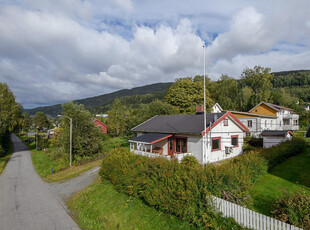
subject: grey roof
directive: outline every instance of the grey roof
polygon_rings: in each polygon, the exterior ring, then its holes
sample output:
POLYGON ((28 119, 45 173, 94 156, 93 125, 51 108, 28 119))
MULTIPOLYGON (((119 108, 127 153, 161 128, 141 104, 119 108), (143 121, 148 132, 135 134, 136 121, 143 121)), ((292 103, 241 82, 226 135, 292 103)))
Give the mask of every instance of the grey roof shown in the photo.
POLYGON ((277 111, 283 110, 287 110, 294 111, 293 109, 278 105, 265 102, 262 102, 260 103, 253 108, 248 112, 251 112, 252 111, 262 104, 264 104, 272 108, 277 111))
POLYGON ((265 130, 259 135, 262 136, 273 136, 284 137, 286 136, 288 132, 292 132, 288 130, 265 130))
MULTIPOLYGON (((186 134, 201 134, 204 128, 203 118, 203 114, 190 114, 186 115, 174 115, 156 116, 145 122, 133 128, 132 131, 137 132, 145 132, 166 133, 175 134, 179 133, 186 134)), ((226 113, 213 113, 211 114, 206 114, 206 122, 208 128, 211 122, 213 123, 226 113)))
POLYGON ((136 142, 140 142, 149 143, 149 144, 154 143, 158 141, 169 137, 170 135, 171 137, 171 134, 159 133, 149 133, 136 137, 132 138, 128 141, 136 142))

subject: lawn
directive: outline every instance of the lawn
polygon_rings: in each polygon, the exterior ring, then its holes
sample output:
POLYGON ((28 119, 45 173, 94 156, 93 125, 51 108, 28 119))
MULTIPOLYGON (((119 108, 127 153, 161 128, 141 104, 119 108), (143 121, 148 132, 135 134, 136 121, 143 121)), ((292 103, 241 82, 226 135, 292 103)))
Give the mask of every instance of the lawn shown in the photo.
POLYGON ((301 191, 304 189, 310 196, 310 159, 309 155, 310 151, 310 147, 306 151, 296 156, 290 158, 281 164, 275 167, 268 173, 260 178, 258 182, 255 183, 250 192, 252 197, 254 201, 250 208, 263 214, 270 216, 272 208, 272 203, 281 196, 284 189, 292 192, 301 191))
POLYGON ((45 181, 46 181, 49 183, 55 182, 68 179, 79 176, 81 174, 84 172, 89 170, 97 166, 100 166, 102 161, 103 160, 99 160, 77 166, 73 166, 66 169, 53 174, 50 174, 45 177, 45 181))
POLYGON ((158 211, 153 208, 146 205, 139 199, 134 199, 122 193, 117 192, 109 182, 105 181, 102 182, 98 179, 95 183, 73 196, 73 197, 68 204, 69 208, 74 211, 74 217, 75 219, 82 229, 94 230, 98 229, 146 229, 144 230, 150 229, 154 230, 159 229, 194 229, 188 222, 182 221, 177 218, 158 211))

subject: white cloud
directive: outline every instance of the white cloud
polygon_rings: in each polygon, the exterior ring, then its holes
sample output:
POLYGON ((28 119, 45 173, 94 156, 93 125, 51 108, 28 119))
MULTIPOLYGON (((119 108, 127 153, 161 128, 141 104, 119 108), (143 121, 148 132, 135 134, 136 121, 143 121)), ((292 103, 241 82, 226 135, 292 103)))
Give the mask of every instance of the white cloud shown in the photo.
POLYGON ((299 0, 293 2, 281 0, 267 1, 236 1, 232 4, 225 1, 206 1, 198 0, 190 2, 170 1, 145 1, 115 0, 103 1, 71 0, 41 1, 19 0, 12 4, 8 2, 0 7, 0 82, 7 82, 19 100, 26 107, 51 104, 98 95, 125 88, 129 88, 157 82, 173 81, 175 78, 191 76, 203 73, 203 39, 207 40, 207 73, 215 79, 221 74, 228 74, 238 78, 244 68, 259 65, 270 67, 274 71, 309 68, 310 2, 299 0))

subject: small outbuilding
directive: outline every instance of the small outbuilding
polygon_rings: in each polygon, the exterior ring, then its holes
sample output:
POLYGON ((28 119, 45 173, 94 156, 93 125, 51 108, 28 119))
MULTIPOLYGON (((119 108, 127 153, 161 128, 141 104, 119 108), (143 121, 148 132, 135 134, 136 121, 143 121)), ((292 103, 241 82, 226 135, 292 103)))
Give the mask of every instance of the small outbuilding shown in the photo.
POLYGON ((294 135, 292 131, 288 130, 264 130, 260 135, 263 139, 263 146, 264 148, 268 148, 279 144, 282 142, 289 140, 291 140, 293 136, 294 135))

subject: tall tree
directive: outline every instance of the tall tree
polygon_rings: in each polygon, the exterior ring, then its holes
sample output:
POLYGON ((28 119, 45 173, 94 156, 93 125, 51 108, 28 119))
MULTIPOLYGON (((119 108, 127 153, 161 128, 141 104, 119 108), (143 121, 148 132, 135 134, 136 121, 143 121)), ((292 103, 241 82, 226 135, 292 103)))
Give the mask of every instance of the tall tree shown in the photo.
POLYGON ((262 101, 269 102, 271 99, 271 89, 272 87, 271 80, 274 76, 270 73, 271 69, 270 68, 266 68, 259 66, 255 66, 253 70, 248 68, 244 69, 241 75, 241 85, 246 86, 247 86, 251 89, 253 93, 252 93, 250 101, 248 104, 249 108, 253 107, 262 101))
POLYGON ((0 155, 4 154, 6 152, 9 145, 9 136, 10 132, 14 131, 14 129, 18 127, 21 115, 21 111, 22 109, 21 105, 16 102, 14 94, 11 91, 7 85, 8 84, 2 83, 0 81, 0 155))
POLYGON ((94 125, 93 120, 94 119, 90 112, 86 110, 83 105, 79 105, 72 102, 67 103, 62 105, 63 109, 63 115, 61 123, 61 132, 59 138, 59 143, 63 150, 67 153, 69 153, 70 135, 70 123, 68 117, 72 118, 72 152, 73 160, 79 157, 91 156, 92 155, 98 153, 100 145, 99 144, 101 140, 102 134, 100 130, 94 125))
POLYGON ((219 103, 222 108, 226 110, 236 110, 238 106, 238 100, 239 98, 237 97, 238 91, 238 83, 235 79, 230 77, 227 75, 222 75, 218 81, 217 80, 215 90, 214 94, 214 97, 215 101, 219 103))
POLYGON ((50 123, 46 115, 42 112, 37 112, 33 118, 33 122, 35 127, 39 130, 47 129, 49 127, 50 123))
POLYGON ((124 104, 123 106, 121 102, 119 99, 115 99, 112 106, 111 110, 108 113, 108 123, 109 129, 113 132, 118 136, 123 134, 126 128, 125 112, 126 110, 124 104))
MULTIPOLYGON (((167 94, 165 98, 166 102, 174 106, 182 113, 195 113, 195 105, 203 104, 204 100, 203 80, 198 77, 194 78, 184 78, 176 79, 175 83, 170 87, 167 94)), ((212 104, 212 100, 210 97, 210 93, 206 88, 206 107, 211 108, 212 104)))

